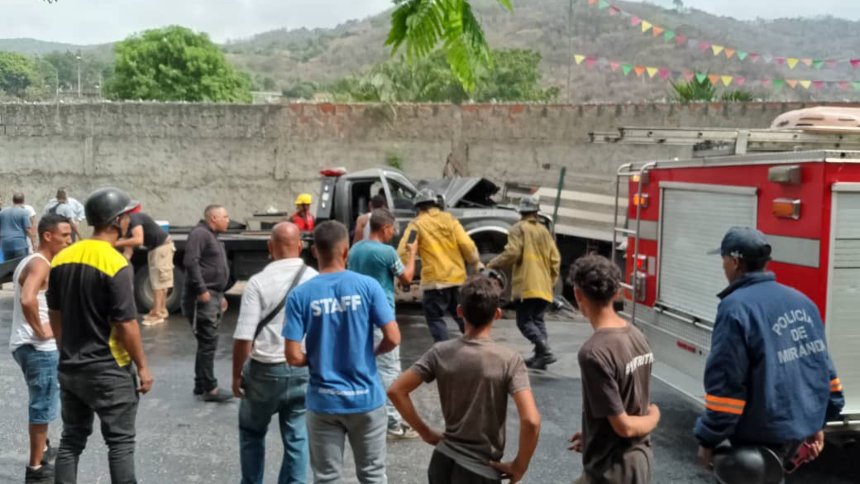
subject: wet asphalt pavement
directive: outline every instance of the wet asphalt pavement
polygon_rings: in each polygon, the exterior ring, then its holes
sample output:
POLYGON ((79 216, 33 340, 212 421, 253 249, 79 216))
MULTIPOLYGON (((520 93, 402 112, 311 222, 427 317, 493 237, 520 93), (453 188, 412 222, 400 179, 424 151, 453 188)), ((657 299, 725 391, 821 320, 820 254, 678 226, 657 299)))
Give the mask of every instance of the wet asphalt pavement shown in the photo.
MULTIPOLYGON (((137 420, 138 435, 136 461, 138 478, 140 483, 238 483, 239 477, 237 403, 216 404, 200 402, 191 395, 195 342, 185 319, 176 314, 164 325, 140 329, 156 382, 151 393, 142 397, 137 420)), ((576 352, 592 331, 588 324, 581 321, 564 320, 547 322, 553 346, 560 360, 546 372, 531 372, 531 382, 543 421, 538 449, 523 483, 569 483, 581 473, 581 459, 566 450, 566 439, 580 428, 581 394, 576 352)), ((656 379, 652 386, 652 399, 661 408, 662 420, 652 439, 655 458, 654 483, 713 483, 695 464, 697 444, 690 431, 700 409, 656 379)), ((6 349, 0 356, 0 483, 22 482, 27 455, 27 392, 20 370, 6 349)), ((842 450, 830 444, 820 459, 788 479, 788 483, 843 484, 860 482, 860 446, 842 450)), ((397 441, 388 445, 388 475, 390 484, 426 482, 426 469, 433 449, 420 441, 397 441)), ((399 319, 403 335, 402 358, 405 369, 432 343, 416 305, 400 311, 399 319)), ((79 478, 80 483, 108 483, 107 452, 97 426, 80 461, 79 478)), ((239 300, 231 297, 232 306, 220 328, 221 339, 216 359, 216 373, 223 387, 230 388, 231 341, 239 300)), ((435 385, 423 385, 416 393, 416 406, 425 419, 440 428, 442 422, 435 385)), ((276 422, 269 431, 265 482, 276 482, 281 450, 276 422)), ((495 339, 527 353, 530 349, 511 320, 501 320, 494 330, 495 339)), ((10 329, 11 291, 0 291, 0 342, 6 347, 10 329)), ((509 404, 507 459, 516 453, 517 428, 515 407, 509 404)), ((344 482, 355 482, 352 462, 348 456, 344 482)), ((59 442, 60 420, 49 431, 54 442, 59 442)))

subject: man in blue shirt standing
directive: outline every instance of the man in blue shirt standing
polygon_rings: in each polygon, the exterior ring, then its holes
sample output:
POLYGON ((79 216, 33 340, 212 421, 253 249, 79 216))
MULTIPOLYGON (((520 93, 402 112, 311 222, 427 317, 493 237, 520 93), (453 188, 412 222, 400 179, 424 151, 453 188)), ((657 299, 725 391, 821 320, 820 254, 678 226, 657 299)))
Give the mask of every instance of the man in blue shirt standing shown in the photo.
POLYGON ((363 484, 387 484, 385 468, 387 415, 384 407, 385 397, 377 372, 375 356, 392 351, 400 342, 400 334, 392 309, 382 288, 374 279, 346 270, 349 251, 348 231, 344 225, 334 220, 320 224, 314 231, 314 252, 319 264, 319 275, 295 289, 288 297, 283 335, 286 341, 285 354, 288 363, 293 366, 308 366, 310 375, 306 399, 310 460, 315 483, 341 483, 345 439, 349 438, 355 460, 357 479, 363 484), (380 328, 383 335, 381 342, 374 349, 373 328, 380 328), (301 350, 304 339, 307 353, 301 350))
POLYGON ((16 192, 13 196, 13 206, 0 211, 0 246, 2 246, 2 250, 4 261, 26 256, 29 252, 27 240, 33 234, 33 230, 29 213, 22 206, 24 199, 24 195, 16 192))
MULTIPOLYGON (((395 233, 395 219, 388 210, 377 209, 371 212, 369 223, 370 233, 368 237, 354 245, 350 251, 348 266, 350 270, 366 275, 378 281, 383 288, 391 308, 395 310, 395 277, 402 284, 409 285, 414 276, 417 241, 407 245, 408 257, 406 267, 401 261, 395 249, 389 244, 395 233)), ((399 351, 399 347, 390 352, 377 356, 376 361, 380 378, 386 391, 402 371, 399 351)), ((403 421, 400 415, 391 403, 387 401, 388 429, 387 434, 389 439, 413 439, 418 437, 417 433, 403 421)), ((374 343, 378 344, 382 337, 380 329, 374 329, 374 343)))
POLYGON ((696 423, 694 432, 700 443, 699 457, 704 466, 712 464, 719 481, 728 483, 781 482, 783 466, 790 467, 818 456, 824 447, 823 429, 827 421, 838 419, 844 403, 843 389, 827 351, 823 324, 817 308, 809 298, 794 289, 776 282, 773 274, 764 271, 771 254, 771 247, 761 231, 748 227, 732 227, 724 237, 720 248, 712 252, 722 255, 724 272, 730 285, 721 293, 705 374, 705 412, 696 423), (732 445, 732 451, 717 446, 726 440, 732 445))

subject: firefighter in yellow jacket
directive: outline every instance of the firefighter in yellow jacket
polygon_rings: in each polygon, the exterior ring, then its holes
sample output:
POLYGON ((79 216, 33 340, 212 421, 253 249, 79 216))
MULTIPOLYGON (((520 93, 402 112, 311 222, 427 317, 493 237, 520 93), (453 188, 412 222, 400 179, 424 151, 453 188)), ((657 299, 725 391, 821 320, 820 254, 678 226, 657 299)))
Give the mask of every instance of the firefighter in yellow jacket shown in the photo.
POLYGON ((422 189, 416 197, 415 204, 418 214, 407 227, 399 243, 398 250, 401 260, 407 261, 407 251, 406 246, 413 231, 417 231, 418 254, 421 260, 421 285, 423 292, 423 307, 426 319, 431 335, 436 342, 448 339, 447 326, 444 319, 445 311, 451 315, 459 327, 460 331, 464 333, 464 322, 457 314, 459 288, 466 280, 466 265, 477 267, 481 264, 476 246, 457 219, 449 213, 440 210, 435 193, 428 189, 422 189))
POLYGON ((517 302, 516 314, 518 327, 523 335, 535 346, 534 355, 525 362, 529 368, 543 369, 556 360, 549 347, 546 326, 544 320, 544 313, 553 300, 553 289, 560 273, 560 255, 555 242, 551 234, 538 218, 539 206, 539 199, 535 194, 521 199, 519 209, 522 219, 509 230, 508 241, 502 254, 491 260, 486 266, 490 269, 501 269, 512 268, 512 300, 517 302))

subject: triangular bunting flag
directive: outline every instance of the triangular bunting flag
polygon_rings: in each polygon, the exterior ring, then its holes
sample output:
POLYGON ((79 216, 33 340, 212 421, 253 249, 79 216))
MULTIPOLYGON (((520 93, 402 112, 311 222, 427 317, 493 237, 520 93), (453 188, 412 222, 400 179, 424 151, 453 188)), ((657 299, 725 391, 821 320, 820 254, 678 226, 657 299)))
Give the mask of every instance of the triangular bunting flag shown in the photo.
MULTIPOLYGON (((779 65, 781 65, 785 64, 786 60, 786 58, 784 57, 775 57, 773 61, 779 65)), ((795 65, 798 59, 794 59, 795 65)))
POLYGON ((767 87, 771 84, 771 80, 769 79, 762 79, 759 81, 762 87, 767 87))
POLYGON ((816 69, 821 69, 824 65, 825 61, 821 60, 814 60, 813 63, 813 67, 816 69))
POLYGON ((659 77, 664 80, 668 79, 671 73, 668 69, 662 68, 658 70, 658 73, 659 77))
POLYGON ((738 86, 742 86, 744 85, 746 80, 745 77, 740 76, 736 76, 735 79, 735 84, 738 86))
POLYGON ((817 80, 812 82, 813 87, 817 90, 820 90, 824 88, 825 84, 825 82, 820 80, 817 80))
POLYGON ((725 52, 725 54, 726 58, 730 59, 735 55, 736 51, 735 49, 730 48, 726 48, 724 52, 725 52))
POLYGON ((763 57, 764 62, 769 64, 770 63, 773 61, 773 56, 766 54, 763 57))
POLYGON ((654 67, 647 67, 646 69, 649 76, 649 77, 653 78, 657 73, 658 72, 658 68, 654 67))
POLYGON ((663 35, 664 37, 664 41, 668 42, 676 38, 676 34, 675 32, 670 30, 666 30, 663 35))
POLYGON ((588 5, 593 6, 598 3, 598 0, 588 0, 588 5))
POLYGON ((812 83, 810 80, 802 80, 798 82, 800 83, 799 84, 806 89, 809 89, 812 83))
POLYGON ((751 62, 753 63, 757 63, 761 56, 759 54, 755 53, 750 53, 749 56, 751 62))
POLYGON ((578 65, 582 63, 585 59, 585 56, 577 54, 575 54, 574 57, 575 63, 578 65))
POLYGON ((726 87, 730 85, 733 79, 733 76, 729 75, 724 75, 720 78, 724 86, 726 86, 726 87))
POLYGON ((621 11, 620 9, 614 6, 611 6, 609 10, 609 14, 612 16, 615 16, 622 12, 621 11))
POLYGON ((796 80, 790 80, 785 80, 785 82, 792 88, 796 88, 798 81, 796 80))
POLYGON ((596 59, 592 56, 587 56, 585 62, 588 67, 593 67, 596 62, 596 59))
POLYGON ((773 88, 777 90, 782 89, 784 86, 786 81, 784 80, 778 79, 774 79, 772 82, 773 88))
POLYGON ((860 68, 860 59, 851 59, 849 62, 854 69, 857 69, 859 66, 860 68))
POLYGON ((637 76, 641 77, 642 75, 645 71, 645 68, 646 67, 637 65, 637 66, 634 67, 634 71, 637 76))
POLYGON ((860 81, 854 81, 852 84, 854 89, 860 91, 860 81))
POLYGON ((605 0, 599 0, 598 4, 598 8, 600 9, 604 9, 609 7, 611 5, 605 0))
POLYGON ((661 35, 666 30, 662 28, 657 26, 654 26, 652 30, 652 33, 653 37, 657 37, 661 35))
POLYGON ((720 54, 724 49, 724 47, 720 45, 712 45, 711 48, 715 56, 720 54))
POLYGON ((813 62, 813 59, 808 58, 805 58, 801 59, 801 62, 808 67, 811 67, 813 62))
POLYGON ((676 44, 679 46, 683 46, 687 41, 687 37, 683 35, 676 35, 675 40, 676 44))
POLYGON ((641 21, 642 20, 635 16, 632 16, 630 21, 632 26, 636 26, 640 25, 641 21))
POLYGON ((828 68, 832 69, 837 67, 838 61, 834 59, 829 59, 825 61, 825 62, 828 68))
POLYGON ((650 22, 646 21, 643 20, 641 23, 641 29, 643 33, 644 33, 651 29, 652 25, 650 22))
POLYGON ((633 67, 631 64, 622 64, 621 68, 625 76, 630 74, 629 73, 632 71, 633 67))
POLYGON ((698 46, 699 50, 703 53, 708 50, 711 46, 710 42, 704 41, 700 41, 699 43, 698 41, 698 46))
POLYGON ((709 76, 705 73, 696 73, 696 75, 695 76, 698 83, 703 83, 708 77, 709 76))
POLYGON ((692 72, 688 71, 684 71, 683 74, 683 78, 687 81, 689 82, 690 81, 694 78, 695 74, 692 72))
POLYGON ((841 90, 847 90, 851 88, 851 83, 847 81, 842 81, 838 83, 841 90))
POLYGON ((737 54, 738 58, 742 61, 743 61, 748 57, 748 53, 744 51, 738 51, 737 54))
POLYGON ((720 76, 716 74, 712 74, 707 76, 712 85, 716 86, 720 79, 720 76))
POLYGON ((792 69, 797 65, 798 61, 798 59, 796 58, 786 58, 785 61, 789 68, 792 69))
POLYGON ((619 69, 620 65, 620 63, 616 62, 611 62, 609 63, 611 71, 616 71, 619 69))

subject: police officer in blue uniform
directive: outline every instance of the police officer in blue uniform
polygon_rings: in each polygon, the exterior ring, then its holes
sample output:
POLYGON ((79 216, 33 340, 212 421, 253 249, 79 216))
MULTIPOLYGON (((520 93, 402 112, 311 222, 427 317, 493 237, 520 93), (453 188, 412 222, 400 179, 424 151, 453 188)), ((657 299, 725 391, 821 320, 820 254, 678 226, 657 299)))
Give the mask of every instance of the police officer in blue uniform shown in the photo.
POLYGON ((827 421, 838 418, 844 403, 842 388, 827 350, 823 324, 817 308, 809 298, 790 287, 777 283, 773 274, 765 271, 772 250, 761 231, 747 227, 732 227, 724 237, 720 248, 712 253, 720 253, 729 286, 717 296, 721 299, 713 331, 711 349, 705 369, 706 411, 696 422, 694 432, 700 443, 699 456, 703 465, 713 468, 718 481, 725 484, 742 483, 780 483, 784 476, 783 469, 794 461, 811 460, 819 455, 824 445, 823 429, 827 421))

